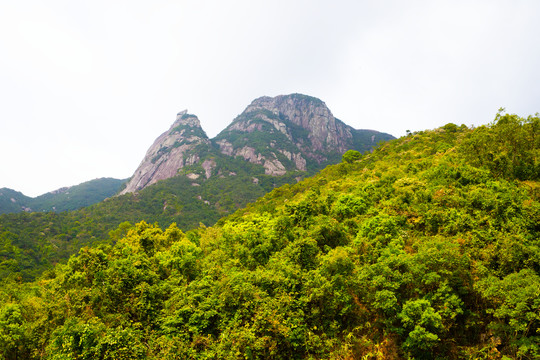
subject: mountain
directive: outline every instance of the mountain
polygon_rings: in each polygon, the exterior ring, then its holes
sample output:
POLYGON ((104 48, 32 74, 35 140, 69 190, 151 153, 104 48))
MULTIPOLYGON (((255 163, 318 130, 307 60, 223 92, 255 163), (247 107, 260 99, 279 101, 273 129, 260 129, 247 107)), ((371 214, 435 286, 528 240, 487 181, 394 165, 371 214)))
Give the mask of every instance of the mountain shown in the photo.
POLYGON ((111 178, 101 178, 85 182, 78 185, 62 188, 39 196, 34 198, 26 196, 19 192, 5 188, 0 189, 0 214, 18 212, 24 211, 29 212, 53 211, 58 212, 79 209, 99 202, 117 193, 125 181, 111 178))
POLYGON ((20 192, 7 188, 0 188, 0 214, 7 213, 18 212, 23 211, 28 208, 28 205, 32 198, 25 195, 20 192))
POLYGON ((316 98, 300 94, 294 94, 283 96, 258 98, 251 103, 240 116, 214 139, 222 153, 232 156, 240 156, 253 163, 263 164, 266 174, 281 175, 290 170, 305 171, 309 169, 319 170, 328 164, 338 162, 347 150, 367 151, 372 149, 378 142, 393 139, 391 135, 371 130, 356 130, 334 117, 324 102, 316 98))
POLYGON ((254 101, 233 123, 214 139, 208 139, 197 117, 184 111, 177 114, 176 119, 170 128, 155 140, 140 165, 119 195, 79 210, 53 213, 41 212, 0 215, 0 248, 10 249, 0 254, 0 277, 19 277, 26 281, 33 279, 55 263, 64 261, 83 246, 114 242, 122 232, 118 227, 145 221, 167 227, 174 222, 183 232, 203 224, 209 227, 225 216, 231 214, 279 186, 295 183, 319 170, 330 162, 339 162, 342 152, 350 147, 360 150, 370 150, 380 140, 389 139, 391 135, 365 130, 354 130, 333 117, 321 100, 303 95, 295 94, 273 98, 264 97, 254 101))
POLYGON ((126 186, 119 194, 124 194, 140 190, 161 180, 173 177, 185 166, 194 164, 199 162, 202 153, 207 153, 211 148, 211 144, 205 132, 202 130, 199 119, 194 115, 187 114, 187 110, 177 114, 177 118, 168 131, 159 136, 148 150, 143 160, 126 186))
MULTIPOLYGON (((471 129, 451 123, 434 130, 417 132, 381 145, 369 153, 348 152, 343 161, 297 183, 280 187, 210 227, 202 226, 183 233, 174 223, 165 229, 145 222, 123 226, 113 233, 118 240, 115 245, 84 248, 64 265, 58 266, 34 283, 7 282, 0 286, 0 352, 5 359, 498 359, 540 359, 540 158, 540 117, 523 118, 500 113, 492 124, 471 129)), ((177 176, 141 190, 140 195, 163 183, 184 178, 177 176)))
POLYGON ((184 176, 209 178, 213 176, 228 176, 218 170, 233 158, 240 158, 258 166, 266 175, 279 176, 296 172, 299 178, 312 174, 329 164, 338 162, 344 152, 351 149, 363 152, 370 150, 379 142, 394 139, 391 135, 371 130, 356 130, 334 117, 324 102, 316 98, 299 94, 292 94, 273 97, 262 97, 255 100, 226 128, 213 139, 209 139, 203 130, 197 117, 184 111, 177 114, 176 120, 167 132, 157 138, 121 194, 138 191, 161 180, 177 176, 185 167, 191 167, 194 172, 184 172, 184 176))

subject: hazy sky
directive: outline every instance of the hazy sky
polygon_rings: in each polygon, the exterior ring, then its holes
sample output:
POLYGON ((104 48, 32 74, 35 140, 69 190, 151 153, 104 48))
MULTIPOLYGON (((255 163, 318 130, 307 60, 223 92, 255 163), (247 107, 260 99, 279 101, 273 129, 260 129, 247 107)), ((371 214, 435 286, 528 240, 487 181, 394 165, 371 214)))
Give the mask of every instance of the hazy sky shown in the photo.
POLYGON ((1 0, 0 8, 0 187, 8 187, 32 196, 100 177, 126 178, 131 176, 153 141, 173 123, 177 112, 185 109, 198 116, 205 131, 211 138, 224 128, 255 98, 298 92, 318 97, 326 103, 335 116, 353 127, 383 131, 398 137, 410 131, 436 128, 449 122, 479 125, 491 122, 499 107, 505 107, 508 112, 526 116, 540 111, 540 1, 434 1, 342 1, 338 0, 236 1, 116 1, 1 0))

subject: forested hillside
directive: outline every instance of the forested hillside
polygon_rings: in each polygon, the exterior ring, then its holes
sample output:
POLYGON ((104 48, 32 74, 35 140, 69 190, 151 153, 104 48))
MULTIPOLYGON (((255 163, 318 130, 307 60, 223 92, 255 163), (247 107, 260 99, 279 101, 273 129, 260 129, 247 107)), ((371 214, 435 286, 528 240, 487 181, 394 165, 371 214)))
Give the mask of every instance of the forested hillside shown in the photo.
MULTIPOLYGON (((59 262, 64 262, 82 247, 96 245, 103 243, 113 244, 119 237, 122 232, 117 229, 120 224, 124 228, 143 220, 149 223, 158 223, 165 227, 174 222, 183 231, 198 227, 200 223, 211 226, 220 218, 257 199, 273 189, 286 183, 296 182, 295 178, 306 174, 297 172, 280 176, 264 175, 264 167, 236 159, 227 159, 215 170, 225 172, 228 176, 217 176, 206 180, 203 176, 193 180, 185 176, 178 176, 159 182, 140 191, 110 198, 102 202, 76 211, 51 212, 15 213, 0 215, 0 279, 7 277, 21 279, 25 281, 33 280, 43 272, 59 262)), ((184 173, 202 171, 199 165, 185 167, 184 173)))
POLYGON ((15 213, 24 211, 31 212, 38 212, 49 211, 59 212, 79 209, 99 202, 116 194, 120 189, 125 180, 109 178, 102 178, 85 182, 74 186, 62 188, 33 198, 16 191, 5 188, 0 189, 0 214, 9 213, 15 213))
MULTIPOLYGON (((254 100, 216 139, 209 139, 196 116, 183 111, 177 114, 175 123, 155 140, 138 168, 118 195, 79 211, 61 211, 80 207, 89 198, 94 199, 102 193, 95 180, 78 186, 64 189, 32 199, 8 189, 0 191, 0 214, 3 208, 42 210, 56 210, 57 213, 27 213, 0 215, 0 279, 7 277, 31 281, 58 262, 64 262, 83 246, 91 246, 103 243, 113 244, 122 231, 108 235, 122 223, 122 228, 144 220, 149 223, 157 222, 165 228, 174 222, 183 231, 195 228, 201 223, 210 226, 222 217, 230 214, 274 189, 287 183, 294 183, 321 170, 327 165, 339 162, 343 153, 349 149, 367 151, 372 149, 381 141, 393 139, 391 135, 371 130, 357 130, 336 119, 321 99, 299 94, 264 97, 254 100)), ((118 192, 121 180, 116 180, 116 188, 101 200, 118 192)))
POLYGON ((0 292, 0 354, 7 359, 434 359, 538 359, 540 353, 540 118, 499 114, 491 125, 470 129, 450 124, 436 130, 419 132, 384 144, 371 153, 346 152, 341 163, 295 185, 284 185, 211 227, 202 226, 184 233, 174 224, 165 229, 142 222, 130 228, 127 224, 112 234, 120 239, 115 244, 84 248, 66 264, 57 267, 32 284, 5 279, 0 292))

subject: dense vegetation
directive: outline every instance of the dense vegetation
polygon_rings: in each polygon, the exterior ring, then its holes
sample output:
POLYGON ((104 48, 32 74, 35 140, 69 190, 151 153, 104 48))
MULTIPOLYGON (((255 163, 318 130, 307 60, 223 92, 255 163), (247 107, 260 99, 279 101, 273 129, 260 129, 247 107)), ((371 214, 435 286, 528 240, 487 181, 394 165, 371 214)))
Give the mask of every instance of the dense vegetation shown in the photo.
POLYGON ((19 192, 6 188, 0 189, 0 214, 25 211, 35 211, 33 212, 50 211, 59 212, 79 209, 99 202, 116 194, 125 181, 111 178, 102 178, 85 182, 81 184, 61 189, 38 196, 34 198, 26 196, 19 192))
POLYGON ((118 238, 117 234, 110 238, 109 233, 127 222, 134 224, 142 220, 152 223, 157 222, 167 228, 172 222, 185 231, 197 227, 202 223, 208 226, 213 224, 220 218, 257 199, 273 189, 286 183, 296 182, 296 178, 305 176, 304 172, 292 172, 280 177, 264 175, 264 168, 260 165, 252 164, 241 159, 227 158, 220 154, 214 154, 223 157, 214 170, 216 174, 208 180, 204 175, 204 170, 199 164, 184 168, 182 174, 193 173, 202 175, 194 180, 183 175, 159 182, 139 192, 110 198, 98 204, 75 211, 53 212, 16 213, 0 215, 0 279, 7 277, 20 278, 27 282, 59 262, 66 261, 70 255, 77 253, 81 247, 107 243, 112 244, 118 238))
POLYGON ((285 185, 211 227, 203 227, 183 233, 174 223, 165 230, 143 222, 131 227, 126 223, 112 234, 120 238, 116 244, 83 249, 65 265, 58 266, 33 284, 6 280, 0 292, 0 354, 6 359, 187 359, 296 359, 390 359, 405 358, 428 359, 536 359, 540 357, 540 137, 538 116, 525 118, 500 113, 492 124, 474 129, 449 124, 437 130, 416 133, 383 145, 369 155, 347 152, 343 162, 295 185, 285 185))

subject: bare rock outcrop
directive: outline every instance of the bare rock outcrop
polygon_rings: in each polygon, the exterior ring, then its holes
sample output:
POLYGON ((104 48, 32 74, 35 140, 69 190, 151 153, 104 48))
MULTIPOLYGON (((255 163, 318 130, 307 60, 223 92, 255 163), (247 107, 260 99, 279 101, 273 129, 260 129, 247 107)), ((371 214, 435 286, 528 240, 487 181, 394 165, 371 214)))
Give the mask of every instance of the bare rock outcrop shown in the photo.
MULTIPOLYGON (((246 108, 245 112, 253 112, 259 110, 265 110, 269 111, 283 119, 287 120, 309 132, 307 136, 311 143, 309 146, 314 152, 323 151, 339 152, 343 153, 348 150, 348 146, 353 138, 351 128, 335 118, 324 102, 318 99, 309 96, 298 94, 282 95, 274 97, 262 97, 255 100, 246 108)), ((282 128, 287 125, 281 125, 282 128)))
POLYGON ((202 144, 210 147, 210 141, 202 129, 199 120, 196 116, 188 114, 186 110, 177 114, 176 120, 168 131, 159 136, 148 150, 145 157, 124 189, 120 194, 135 192, 160 180, 166 179, 174 176, 185 166, 196 164, 201 160, 199 154, 192 151, 198 146, 202 144))
POLYGON ((221 133, 214 140, 221 153, 230 156, 240 156, 254 164, 263 164, 266 174, 280 175, 289 170, 306 171, 308 167, 308 162, 314 162, 318 167, 354 147, 354 130, 334 117, 324 102, 316 98, 299 94, 293 94, 274 97, 262 97, 255 100, 221 133))
POLYGON ((178 113, 175 121, 168 131, 159 136, 148 150, 145 157, 121 194, 138 191, 161 180, 176 176, 180 173, 193 181, 192 186, 198 186, 213 176, 224 177, 237 175, 229 170, 230 166, 253 170, 259 174, 280 176, 294 170, 303 176, 340 159, 341 155, 350 149, 365 151, 371 149, 377 141, 391 139, 392 135, 384 134, 370 130, 356 130, 335 118, 324 102, 316 98, 300 94, 292 94, 273 97, 262 97, 254 100, 230 125, 214 138, 210 140, 202 129, 198 118, 185 111, 178 113), (257 165, 251 168, 238 165, 238 159, 257 165))

